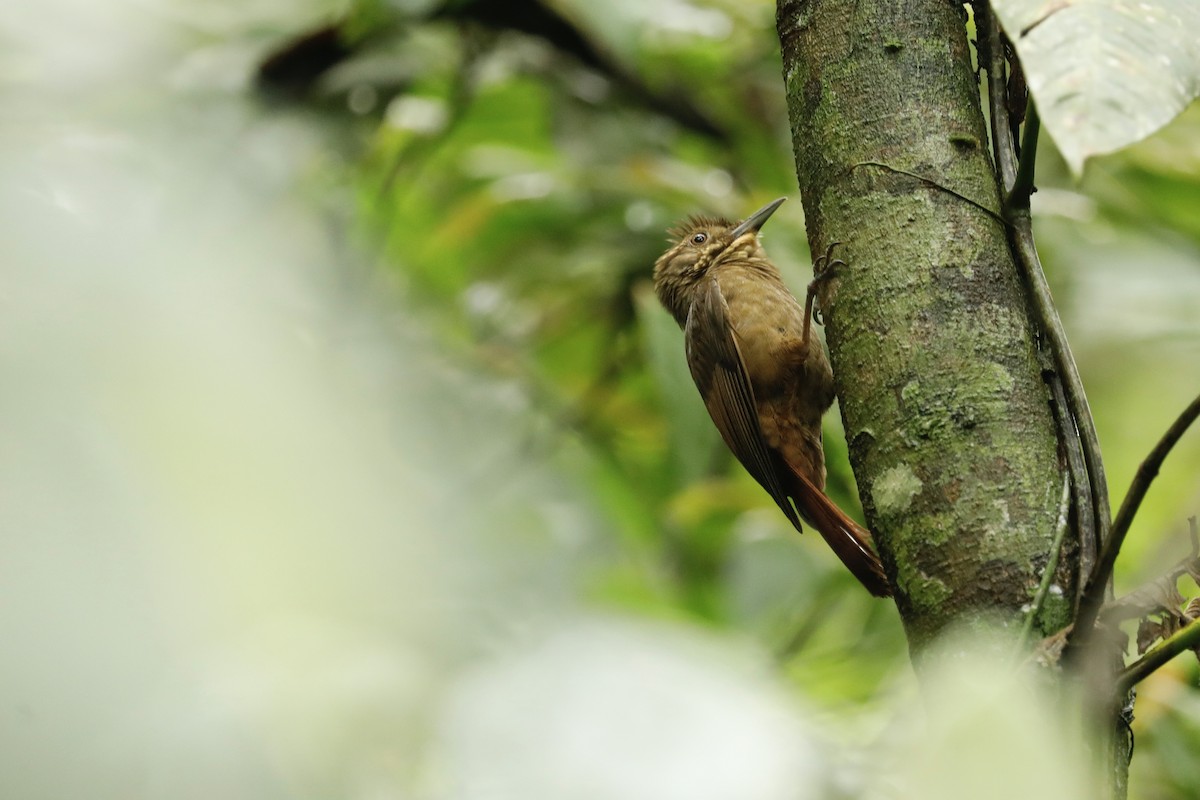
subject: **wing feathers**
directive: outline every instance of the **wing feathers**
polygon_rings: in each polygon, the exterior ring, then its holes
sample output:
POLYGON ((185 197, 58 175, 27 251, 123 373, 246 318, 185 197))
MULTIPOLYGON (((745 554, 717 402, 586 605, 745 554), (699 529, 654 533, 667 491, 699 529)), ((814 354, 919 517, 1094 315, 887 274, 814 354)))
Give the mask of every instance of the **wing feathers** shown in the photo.
POLYGON ((725 442, 743 466, 765 488, 797 530, 803 530, 797 510, 822 536, 850 571, 876 596, 890 596, 890 588, 878 559, 870 547, 868 533, 849 518, 815 485, 768 446, 762 433, 752 384, 746 371, 728 315, 728 305, 715 278, 710 278, 697 291, 684 329, 689 367, 711 417, 725 442), (788 498, 795 498, 796 507, 788 498))
POLYGON ((799 530, 800 523, 781 482, 774 455, 769 449, 762 435, 752 385, 746 372, 728 316, 728 307, 716 280, 710 278, 698 292, 690 311, 685 329, 687 358, 694 380, 723 439, 748 472, 762 485, 799 530))

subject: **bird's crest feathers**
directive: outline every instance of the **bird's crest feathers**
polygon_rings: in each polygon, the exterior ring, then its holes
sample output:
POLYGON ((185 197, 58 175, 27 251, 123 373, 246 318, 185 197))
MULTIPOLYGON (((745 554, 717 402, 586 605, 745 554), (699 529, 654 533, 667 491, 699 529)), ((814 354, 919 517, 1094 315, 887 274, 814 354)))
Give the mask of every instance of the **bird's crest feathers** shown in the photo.
POLYGON ((681 239, 698 230, 712 231, 722 228, 732 228, 734 223, 725 218, 702 214, 697 214, 689 217, 682 223, 668 229, 668 241, 675 241, 681 239))

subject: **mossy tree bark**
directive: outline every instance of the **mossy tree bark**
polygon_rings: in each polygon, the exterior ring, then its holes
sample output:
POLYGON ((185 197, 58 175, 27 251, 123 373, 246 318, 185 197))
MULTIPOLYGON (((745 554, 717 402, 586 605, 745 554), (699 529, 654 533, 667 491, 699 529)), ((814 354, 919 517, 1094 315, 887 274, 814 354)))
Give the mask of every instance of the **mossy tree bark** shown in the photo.
MULTIPOLYGON (((1052 546, 1064 478, 1048 390, 1043 380, 1031 322, 1000 214, 1001 206, 961 6, 939 0, 778 0, 778 24, 797 169, 813 253, 821 253, 834 241, 837 264, 822 287, 820 301, 854 470, 870 527, 896 590, 896 599, 914 653, 951 623, 988 619, 1017 624, 1035 593, 1052 546)), ((1077 562, 1068 552, 1034 630, 1049 635, 1068 623, 1077 562)))

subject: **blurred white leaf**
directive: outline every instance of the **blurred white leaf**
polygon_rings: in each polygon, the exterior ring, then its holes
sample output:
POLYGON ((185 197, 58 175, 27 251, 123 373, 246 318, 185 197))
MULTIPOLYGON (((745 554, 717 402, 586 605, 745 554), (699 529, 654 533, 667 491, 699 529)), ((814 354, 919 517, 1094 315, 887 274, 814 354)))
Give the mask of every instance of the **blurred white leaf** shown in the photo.
POLYGON ((192 36, 165 10, 203 12, 197 4, 51 1, 0 21, 0 34, 20 44, 4 54, 0 101, 21 119, 0 137, 0 375, 0 635, 7 653, 0 661, 0 796, 149 800, 397 797, 412 778, 438 684, 485 630, 492 637, 569 606, 566 551, 589 537, 588 505, 564 502, 539 459, 517 452, 522 410, 507 409, 493 384, 448 362, 338 236, 327 209, 345 198, 336 186, 306 184, 314 165, 333 157, 319 126, 172 75, 192 36), (88 26, 107 10, 119 12, 97 29, 88 26))
POLYGON ((1075 173, 1080 172, 1087 157, 1117 150, 1144 138, 1168 123, 1200 94, 1200 46, 1196 45, 1200 22, 1200 3, 1195 0, 992 0, 1000 22, 1016 46, 1042 121, 1075 173))
POLYGON ((440 766, 452 800, 730 800, 797 800, 825 796, 827 762, 821 758, 787 697, 773 686, 766 673, 732 657, 728 648, 672 628, 594 621, 583 623, 482 666, 457 687, 443 717, 440 766))

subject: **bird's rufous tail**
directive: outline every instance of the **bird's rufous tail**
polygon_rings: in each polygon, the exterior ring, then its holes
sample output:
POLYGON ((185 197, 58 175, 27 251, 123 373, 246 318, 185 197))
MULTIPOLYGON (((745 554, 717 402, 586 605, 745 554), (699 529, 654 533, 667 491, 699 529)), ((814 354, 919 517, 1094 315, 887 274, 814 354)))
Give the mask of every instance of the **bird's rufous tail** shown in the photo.
POLYGON ((798 485, 792 495, 801 517, 816 529, 847 568, 874 596, 889 597, 892 592, 878 556, 872 550, 869 533, 847 516, 826 494, 803 475, 793 470, 798 485))

